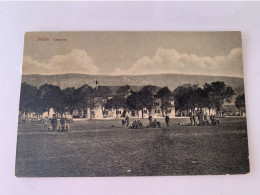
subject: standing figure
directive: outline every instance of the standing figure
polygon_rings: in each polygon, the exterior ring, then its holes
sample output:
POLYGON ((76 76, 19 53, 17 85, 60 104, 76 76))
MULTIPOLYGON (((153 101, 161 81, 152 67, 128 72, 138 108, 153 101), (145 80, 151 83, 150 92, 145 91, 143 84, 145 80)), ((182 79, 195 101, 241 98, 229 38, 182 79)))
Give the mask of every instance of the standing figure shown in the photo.
POLYGON ((207 118, 207 113, 205 113, 204 116, 204 121, 205 121, 209 120, 207 118))
POLYGON ((199 125, 201 125, 201 122, 200 124, 201 120, 201 116, 199 112, 197 112, 198 124, 199 125))
POLYGON ((127 115, 125 119, 126 121, 126 125, 128 128, 129 124, 129 116, 127 115))
POLYGON ((66 128, 66 119, 63 117, 61 117, 60 121, 60 125, 59 130, 62 132, 64 132, 66 128))
POLYGON ((198 118, 199 120, 199 125, 204 125, 204 119, 203 114, 203 110, 201 110, 200 109, 198 118))
POLYGON ((194 113, 192 116, 193 124, 193 126, 196 126, 196 117, 194 113))
POLYGON ((49 121, 48 116, 45 116, 44 120, 43 118, 44 130, 44 131, 48 131, 48 123, 49 121))
POLYGON ((212 126, 213 123, 213 115, 211 113, 210 118, 210 122, 212 126))
POLYGON ((152 117, 151 114, 148 118, 149 122, 152 121, 152 117))
POLYGON ((149 122, 149 126, 152 126, 153 123, 152 118, 151 114, 148 118, 149 122))
POLYGON ((193 119, 192 112, 189 112, 190 120, 191 127, 193 124, 193 119))
POLYGON ((53 117, 51 121, 52 129, 54 131, 56 131, 57 127, 57 119, 55 114, 53 114, 53 117))
POLYGON ((168 128, 169 126, 169 120, 170 120, 168 115, 165 116, 166 127, 168 128))

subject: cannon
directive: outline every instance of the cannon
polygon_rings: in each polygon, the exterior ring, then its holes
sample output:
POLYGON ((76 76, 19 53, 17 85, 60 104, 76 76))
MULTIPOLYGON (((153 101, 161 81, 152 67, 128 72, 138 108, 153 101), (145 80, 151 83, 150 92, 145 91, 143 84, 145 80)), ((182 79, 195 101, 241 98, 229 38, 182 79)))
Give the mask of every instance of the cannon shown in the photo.
POLYGON ((150 127, 151 128, 160 128, 161 127, 161 123, 155 119, 153 122, 152 119, 149 123, 148 128, 150 127))
POLYGON ((132 129, 139 129, 143 128, 143 125, 141 121, 139 120, 135 121, 137 120, 135 120, 130 127, 132 129))

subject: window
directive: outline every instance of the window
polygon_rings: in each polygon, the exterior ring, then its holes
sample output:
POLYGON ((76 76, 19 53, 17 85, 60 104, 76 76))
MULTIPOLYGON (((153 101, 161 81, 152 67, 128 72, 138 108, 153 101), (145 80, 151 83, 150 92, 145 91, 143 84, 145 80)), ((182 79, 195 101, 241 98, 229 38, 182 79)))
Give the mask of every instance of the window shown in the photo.
POLYGON ((155 110, 155 113, 160 113, 160 110, 155 110))
POLYGON ((155 106, 160 106, 159 102, 155 102, 155 106))
POLYGON ((121 110, 117 110, 116 113, 117 114, 121 114, 121 110))
POLYGON ((146 114, 147 114, 147 110, 143 110, 143 113, 146 114))

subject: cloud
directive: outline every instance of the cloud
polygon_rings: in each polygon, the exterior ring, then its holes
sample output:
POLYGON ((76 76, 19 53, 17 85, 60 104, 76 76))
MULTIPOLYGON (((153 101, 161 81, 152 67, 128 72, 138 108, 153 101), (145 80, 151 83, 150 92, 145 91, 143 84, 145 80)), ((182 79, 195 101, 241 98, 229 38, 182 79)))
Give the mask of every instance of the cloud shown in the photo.
MULTIPOLYGON (((206 75, 228 76, 237 77, 243 77, 242 58, 242 52, 241 48, 235 48, 230 51, 230 53, 224 56, 199 56, 192 54, 181 53, 174 49, 170 49, 158 48, 154 56, 152 57, 145 56, 136 61, 128 70, 124 70, 119 67, 112 71, 112 75, 131 75, 154 74, 172 73, 179 74, 206 75)), ((54 74, 77 73, 98 75, 102 73, 99 69, 85 50, 76 49, 65 55, 57 55, 53 57, 45 63, 33 59, 29 56, 24 56, 23 65, 23 74, 38 74, 49 75, 54 74)))
POLYGON ((66 55, 59 55, 53 56, 50 60, 45 63, 40 62, 36 60, 34 60, 29 56, 24 56, 23 63, 23 74, 41 74, 45 75, 58 74, 72 73, 93 74, 98 74, 99 70, 97 66, 94 64, 92 59, 90 58, 85 50, 75 49, 68 54, 66 55))
POLYGON ((180 53, 174 49, 170 49, 158 48, 155 54, 152 58, 145 56, 135 62, 132 67, 127 70, 123 70, 119 68, 115 70, 114 74, 118 75, 122 74, 126 75, 155 74, 170 73, 183 74, 206 75, 228 76, 241 77, 243 76, 242 59, 242 48, 236 48, 232 49, 228 55, 224 56, 217 56, 213 57, 207 56, 198 56, 194 54, 190 54, 180 53))

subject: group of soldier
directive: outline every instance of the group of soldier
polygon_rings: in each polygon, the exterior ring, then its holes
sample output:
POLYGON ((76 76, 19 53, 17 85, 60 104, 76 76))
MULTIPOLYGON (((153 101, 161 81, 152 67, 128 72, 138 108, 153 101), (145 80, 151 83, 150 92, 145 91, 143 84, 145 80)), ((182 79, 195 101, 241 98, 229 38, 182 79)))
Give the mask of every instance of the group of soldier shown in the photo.
MULTIPOLYGON (((160 128, 161 126, 161 125, 160 121, 154 120, 153 120, 152 116, 150 116, 148 117, 149 123, 150 124, 146 127, 156 128, 160 128)), ((135 129, 139 129, 143 127, 143 125, 141 121, 139 120, 135 120, 130 127, 131 128, 135 129)), ((122 126, 124 126, 128 127, 129 125, 129 116, 126 116, 124 121, 123 119, 122 122, 122 126)), ((169 122, 170 120, 169 116, 166 115, 165 118, 166 128, 170 127, 169 126, 169 122)))
MULTIPOLYGON (((56 131, 57 129, 58 124, 58 120, 55 114, 53 114, 53 116, 51 120, 50 120, 52 128, 51 129, 52 131, 56 131)), ((43 121, 44 126, 44 130, 47 131, 49 130, 49 126, 48 128, 49 122, 49 118, 46 116, 44 119, 44 123, 43 121)), ((64 129, 64 128, 67 122, 66 119, 67 118, 61 117, 60 122, 60 126, 62 129, 63 131, 64 129)))
POLYGON ((190 124, 191 126, 195 126, 200 125, 198 126, 209 125, 214 125, 219 124, 219 120, 216 119, 216 116, 211 114, 209 118, 208 117, 206 112, 205 114, 203 110, 196 110, 198 111, 191 112, 189 113, 190 119, 190 124))
MULTIPOLYGON (((219 124, 219 120, 217 120, 215 115, 210 115, 209 120, 208 119, 207 114, 202 110, 197 110, 197 111, 189 113, 190 119, 190 124, 191 126, 204 125, 215 125, 219 124)), ((161 127, 161 123, 155 119, 154 121, 152 117, 153 116, 148 116, 149 124, 147 127, 151 127, 155 128, 157 127, 161 127)), ((58 122, 57 118, 55 114, 53 114, 53 116, 51 120, 50 120, 52 128, 51 129, 52 131, 56 131, 57 130, 58 122)), ((136 121, 136 120, 132 123, 131 128, 141 128, 144 126, 143 125, 140 120, 136 121)), ((61 116, 60 122, 60 126, 58 127, 62 129, 61 130, 65 131, 64 129, 66 126, 66 122, 67 124, 66 118, 62 117, 61 116)), ((122 125, 128 127, 129 127, 129 116, 126 116, 124 121, 123 119, 122 121, 122 125)), ((43 123, 44 123, 44 130, 48 130, 49 118, 46 116, 43 123)), ((165 118, 166 128, 168 128, 170 119, 168 115, 166 115, 165 118)))

